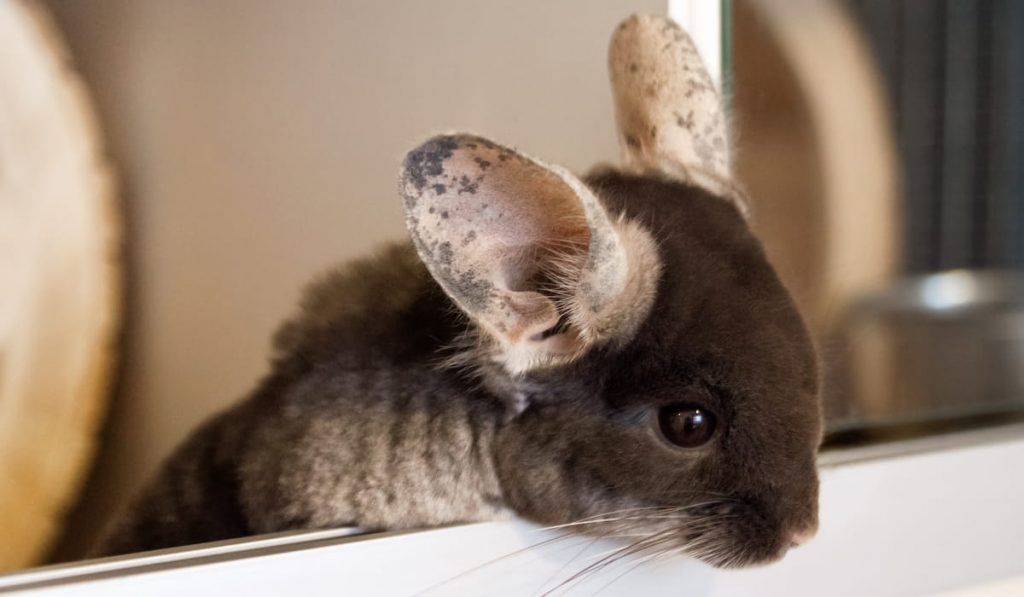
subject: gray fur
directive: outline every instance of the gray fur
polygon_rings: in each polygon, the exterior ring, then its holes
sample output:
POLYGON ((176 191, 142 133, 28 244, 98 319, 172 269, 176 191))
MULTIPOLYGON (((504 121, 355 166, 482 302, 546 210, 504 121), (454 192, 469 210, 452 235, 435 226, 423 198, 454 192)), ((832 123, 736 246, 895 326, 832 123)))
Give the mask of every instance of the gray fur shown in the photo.
MULTIPOLYGON (((727 514, 733 522, 714 531, 722 546, 707 560, 720 566, 762 562, 779 557, 789 545, 788 537, 815 525, 817 480, 813 460, 820 434, 816 360, 801 320, 737 208, 682 182, 604 171, 588 181, 611 212, 632 221, 656 221, 665 225, 656 237, 665 268, 655 304, 631 342, 621 347, 601 347, 562 367, 512 375, 493 361, 485 344, 474 341, 472 322, 457 311, 408 243, 392 246, 376 257, 359 261, 321 279, 308 291, 301 314, 280 330, 273 370, 249 399, 205 425, 180 448, 111 534, 101 553, 114 554, 287 529, 351 525, 384 530, 499 518, 511 511, 546 524, 563 524, 629 507, 666 508, 698 507, 727 514), (707 447, 689 451, 669 449, 653 434, 650 420, 659 405, 681 399, 704 402, 724 420, 722 436, 707 447)), ((665 520, 637 517, 631 531, 664 532, 665 520)), ((576 530, 606 534, 618 527, 594 524, 576 530)))
MULTIPOLYGON (((598 171, 581 180, 481 138, 451 136, 435 138, 411 152, 404 165, 402 188, 413 242, 397 244, 325 276, 310 286, 298 315, 279 330, 271 372, 246 400, 207 423, 184 443, 111 531, 99 553, 114 554, 290 529, 351 525, 372 529, 394 529, 493 519, 511 512, 542 523, 600 536, 639 536, 643 550, 683 551, 720 567, 771 562, 817 527, 816 450, 822 436, 817 358, 802 320, 752 233, 732 185, 681 176, 675 167, 598 171), (710 442, 695 448, 674 447, 658 432, 658 411, 681 402, 718 415, 718 430, 710 442), (490 193, 521 212, 513 235, 483 198, 490 193), (575 237, 551 268, 543 244, 566 231, 575 237), (531 195, 524 189, 555 189, 559 210, 538 208, 548 195, 531 195), (537 346, 550 353, 570 347, 568 358, 540 360, 531 357, 537 346), (511 160, 526 166, 526 181, 499 165, 511 160), (488 151, 458 154, 473 143, 488 151), (514 324, 526 332, 512 334, 501 326, 514 324)), ((631 19, 619 30, 618 43, 647 37, 625 35, 652 28, 680 44, 679 29, 651 19, 631 19)), ((657 72, 641 64, 633 73, 657 72)))
POLYGON ((438 372, 439 353, 432 334, 456 343, 464 322, 448 315, 450 307, 408 244, 391 246, 374 259, 361 261, 325 277, 308 291, 301 315, 283 327, 277 338, 278 352, 274 371, 248 400, 202 427, 179 449, 107 539, 101 553, 121 553, 286 529, 355 525, 367 528, 409 528, 463 521, 494 519, 506 509, 492 463, 495 426, 505 418, 505 406, 479 389, 477 381, 438 372), (419 309, 435 318, 423 327, 413 317, 419 309))

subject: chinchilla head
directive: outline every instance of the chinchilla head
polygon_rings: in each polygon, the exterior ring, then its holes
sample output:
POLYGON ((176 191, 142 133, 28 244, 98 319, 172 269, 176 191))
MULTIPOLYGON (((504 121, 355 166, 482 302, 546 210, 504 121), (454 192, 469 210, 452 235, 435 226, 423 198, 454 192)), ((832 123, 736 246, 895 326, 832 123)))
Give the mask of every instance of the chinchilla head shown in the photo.
POLYGON ((640 552, 682 551, 723 567, 773 561, 814 532, 817 524, 817 478, 815 456, 821 433, 817 360, 805 326, 748 225, 745 200, 731 176, 724 112, 716 91, 689 38, 678 26, 664 18, 633 16, 615 30, 609 57, 624 164, 618 168, 604 167, 581 179, 561 168, 474 135, 435 136, 407 155, 401 181, 408 227, 422 261, 472 325, 472 338, 460 361, 510 404, 510 417, 498 428, 494 459, 507 504, 527 518, 589 534, 633 537, 640 552))

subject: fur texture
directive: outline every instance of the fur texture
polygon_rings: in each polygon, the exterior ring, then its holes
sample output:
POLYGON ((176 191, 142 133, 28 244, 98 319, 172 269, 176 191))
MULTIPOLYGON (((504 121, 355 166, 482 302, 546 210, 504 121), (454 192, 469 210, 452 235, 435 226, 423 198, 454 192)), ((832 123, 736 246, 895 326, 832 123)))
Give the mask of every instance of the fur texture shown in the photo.
MULTIPOLYGON (((627 552, 684 551, 719 567, 769 562, 812 533, 817 523, 816 451, 821 435, 817 359, 801 318, 749 229, 737 186, 729 179, 727 146, 711 140, 708 160, 693 134, 653 135, 633 147, 631 127, 665 116, 665 106, 628 96, 646 90, 616 82, 623 138, 629 159, 622 170, 603 168, 582 179, 509 148, 467 134, 435 137, 409 153, 403 168, 401 187, 412 242, 390 246, 376 256, 346 266, 312 284, 299 314, 278 333, 273 368, 250 398, 206 424, 182 446, 112 531, 101 553, 112 554, 295 528, 353 525, 371 529, 393 529, 492 519, 513 512, 539 522, 593 535, 639 537, 627 552), (694 405, 718 418, 716 434, 699 448, 671 445, 658 426, 660 409, 676 404, 694 405)), ((649 61, 668 53, 692 68, 695 54, 684 33, 664 19, 633 17, 613 38, 613 81, 621 75, 615 55, 649 61)), ((685 87, 669 81, 665 97, 687 110, 685 87)), ((717 95, 701 86, 693 109, 702 110, 717 95)), ((653 63, 635 70, 667 77, 671 70, 653 63)), ((694 122, 720 122, 718 104, 694 122)))

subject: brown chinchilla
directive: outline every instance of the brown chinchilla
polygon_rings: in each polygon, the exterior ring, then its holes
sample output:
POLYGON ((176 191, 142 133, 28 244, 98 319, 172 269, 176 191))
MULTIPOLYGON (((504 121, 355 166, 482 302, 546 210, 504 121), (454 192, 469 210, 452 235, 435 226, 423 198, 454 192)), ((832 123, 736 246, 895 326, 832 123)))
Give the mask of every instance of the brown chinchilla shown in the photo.
POLYGON ((657 537, 661 548, 687 553, 721 567, 770 562, 812 535, 817 525, 816 451, 821 437, 817 360, 805 326, 748 225, 745 197, 731 176, 725 118, 717 92, 687 34, 664 17, 633 16, 612 35, 609 62, 624 163, 600 168, 583 177, 475 135, 455 134, 432 137, 405 157, 400 184, 411 239, 325 275, 308 289, 299 313, 278 331, 271 372, 246 400, 206 423, 182 445, 109 533, 100 553, 113 554, 300 528, 355 526, 370 529, 413 528, 515 515, 582 533, 657 537))

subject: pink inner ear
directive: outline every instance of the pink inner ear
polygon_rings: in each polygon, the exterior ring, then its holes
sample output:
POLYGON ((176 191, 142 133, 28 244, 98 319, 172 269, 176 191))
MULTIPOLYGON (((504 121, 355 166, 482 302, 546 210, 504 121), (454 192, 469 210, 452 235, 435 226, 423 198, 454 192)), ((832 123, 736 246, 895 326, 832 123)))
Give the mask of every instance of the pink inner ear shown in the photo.
POLYGON ((553 284, 551 277, 565 270, 567 263, 582 263, 591 237, 586 217, 575 191, 547 167, 512 150, 478 137, 458 135, 434 138, 410 153, 406 160, 402 189, 406 199, 407 223, 424 263, 455 300, 470 314, 512 341, 543 331, 536 327, 556 324, 558 316, 553 300, 544 294, 553 284))
POLYGON ((566 243, 586 245, 589 234, 583 211, 575 194, 559 177, 541 165, 521 155, 496 145, 486 146, 473 143, 476 147, 464 146, 454 152, 444 170, 460 181, 471 180, 472 186, 461 186, 453 195, 449 193, 444 200, 453 206, 457 216, 452 225, 473 227, 502 254, 503 262, 507 268, 528 267, 542 249, 566 243))

